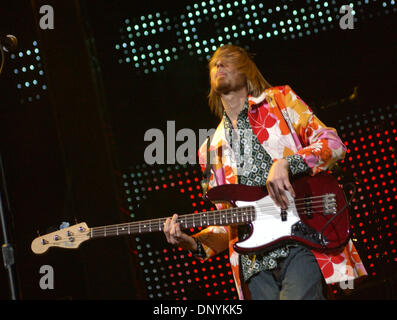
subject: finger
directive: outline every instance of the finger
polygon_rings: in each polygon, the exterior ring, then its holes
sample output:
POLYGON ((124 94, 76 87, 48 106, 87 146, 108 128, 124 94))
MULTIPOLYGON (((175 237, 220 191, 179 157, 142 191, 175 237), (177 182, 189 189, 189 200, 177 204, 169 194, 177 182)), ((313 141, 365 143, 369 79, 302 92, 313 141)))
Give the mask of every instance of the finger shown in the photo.
POLYGON ((178 216, 179 215, 175 214, 172 216, 171 222, 173 225, 176 221, 177 223, 178 216))
POLYGON ((164 221, 163 230, 166 234, 167 233, 169 232, 170 224, 170 219, 168 218, 164 221))
POLYGON ((286 188, 289 192, 294 199, 296 196, 295 192, 290 182, 289 181, 288 179, 285 183, 285 186, 286 188))
POLYGON ((174 229, 175 227, 175 236, 177 239, 181 238, 181 232, 182 234, 180 227, 180 223, 176 223, 174 229))
POLYGON ((282 183, 281 185, 277 185, 275 189, 275 193, 279 200, 280 206, 282 209, 286 210, 288 207, 289 201, 284 189, 284 185, 282 183))
POLYGON ((169 228, 170 239, 174 240, 175 230, 175 226, 178 216, 177 214, 174 214, 171 219, 170 221, 169 228))
POLYGON ((169 232, 170 226, 170 220, 171 219, 167 218, 164 223, 163 231, 166 237, 168 243, 169 242, 170 244, 170 236, 169 232))
POLYGON ((178 238, 178 234, 179 224, 175 222, 171 224, 170 229, 170 236, 175 239, 176 238, 178 238))
POLYGON ((289 200, 284 190, 282 189, 280 189, 281 206, 281 207, 283 210, 287 210, 289 206, 289 200))
POLYGON ((275 193, 275 189, 273 184, 272 182, 268 182, 267 185, 268 192, 271 198, 276 205, 276 206, 280 207, 281 206, 280 201, 277 194, 275 193))

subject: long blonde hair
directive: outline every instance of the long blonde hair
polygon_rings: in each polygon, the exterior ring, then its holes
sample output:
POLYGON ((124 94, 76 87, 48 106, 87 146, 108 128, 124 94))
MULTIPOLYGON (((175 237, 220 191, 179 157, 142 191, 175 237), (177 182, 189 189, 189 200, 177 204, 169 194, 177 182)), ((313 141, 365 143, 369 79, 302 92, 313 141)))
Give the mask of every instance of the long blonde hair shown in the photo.
MULTIPOLYGON (((217 49, 211 58, 208 65, 210 71, 213 66, 220 57, 227 59, 228 62, 233 65, 245 76, 247 83, 247 89, 249 94, 255 97, 259 96, 265 89, 272 87, 264 78, 246 50, 236 45, 223 45, 217 49)), ((217 116, 221 118, 224 110, 220 95, 216 92, 212 86, 211 87, 210 92, 208 96, 208 100, 211 111, 217 116)))

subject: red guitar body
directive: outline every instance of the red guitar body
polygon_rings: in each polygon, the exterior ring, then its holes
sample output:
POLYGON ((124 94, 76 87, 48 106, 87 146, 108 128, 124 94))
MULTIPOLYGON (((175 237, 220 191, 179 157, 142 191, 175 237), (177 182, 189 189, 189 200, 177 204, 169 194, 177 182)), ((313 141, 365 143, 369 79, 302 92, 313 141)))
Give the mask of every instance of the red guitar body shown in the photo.
MULTIPOLYGON (((251 229, 249 237, 234 244, 235 250, 240 253, 262 252, 270 250, 281 243, 294 242, 300 243, 311 249, 330 252, 339 250, 345 246, 350 236, 350 226, 348 206, 345 196, 335 177, 326 173, 321 173, 314 176, 305 176, 291 182, 296 195, 294 199, 288 194, 291 204, 287 212, 281 212, 280 208, 276 206, 268 194, 265 187, 251 186, 232 184, 227 184, 215 187, 209 190, 206 196, 208 200, 215 202, 221 201, 230 203, 233 207, 248 208, 254 207, 254 215, 246 220, 251 229)), ((243 220, 237 223, 244 223, 243 220)))

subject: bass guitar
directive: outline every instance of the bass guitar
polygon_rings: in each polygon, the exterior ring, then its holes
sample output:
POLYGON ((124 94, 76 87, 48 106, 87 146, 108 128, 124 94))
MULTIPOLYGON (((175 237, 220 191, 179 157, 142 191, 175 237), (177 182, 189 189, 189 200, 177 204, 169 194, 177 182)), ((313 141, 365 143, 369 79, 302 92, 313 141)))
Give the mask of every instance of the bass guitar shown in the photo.
MULTIPOLYGON (((265 187, 233 184, 227 184, 215 187, 209 190, 205 196, 207 200, 214 202, 227 202, 232 205, 226 209, 179 215, 178 219, 181 229, 214 226, 223 226, 247 224, 251 227, 248 237, 234 244, 235 250, 240 253, 264 252, 283 242, 297 242, 317 251, 331 251, 338 250, 346 244, 350 235, 350 226, 348 205, 343 190, 339 185, 335 177, 327 173, 321 173, 314 176, 304 176, 291 182, 296 195, 295 199, 286 191, 289 201, 289 206, 287 210, 281 210, 270 198, 265 187)), ((163 231, 164 222, 166 218, 161 218, 97 227, 89 227, 84 222, 35 238, 31 245, 32 251, 37 254, 42 254, 52 247, 76 249, 85 241, 92 239, 163 231)))

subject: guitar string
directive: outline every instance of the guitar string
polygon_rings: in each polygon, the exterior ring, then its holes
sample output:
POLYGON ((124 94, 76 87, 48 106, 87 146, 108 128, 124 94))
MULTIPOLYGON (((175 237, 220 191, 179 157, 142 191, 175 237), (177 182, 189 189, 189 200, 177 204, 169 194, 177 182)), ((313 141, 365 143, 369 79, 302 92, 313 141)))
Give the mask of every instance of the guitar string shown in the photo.
MULTIPOLYGON (((94 227, 89 229, 92 237, 93 237, 93 232, 103 232, 110 235, 114 234, 118 235, 120 228, 127 229, 131 232, 131 226, 134 234, 138 230, 141 234, 142 224, 146 221, 138 221, 136 222, 130 222, 112 225, 110 226, 94 227)), ((207 226, 212 225, 208 223, 211 215, 213 216, 214 224, 222 224, 220 218, 218 223, 214 220, 222 214, 219 212, 224 212, 229 215, 232 211, 237 211, 237 214, 241 214, 241 211, 251 210, 257 208, 270 208, 270 211, 274 211, 274 204, 266 204, 264 205, 260 205, 255 207, 251 206, 231 208, 224 209, 213 211, 209 211, 206 213, 202 212, 198 214, 207 215, 207 226)), ((289 203, 291 204, 295 203, 295 207, 300 209, 310 203, 312 209, 322 208, 324 206, 313 206, 313 204, 323 204, 323 202, 325 195, 294 199, 289 203), (307 202, 308 200, 315 199, 320 199, 320 201, 307 202)), ((161 222, 168 218, 160 218, 158 219, 149 220, 146 222, 153 221, 148 224, 150 232, 155 221, 158 225, 153 228, 154 230, 159 231, 163 230, 161 222)), ((182 216, 187 218, 182 220, 180 223, 189 224, 197 219, 197 213, 192 214, 187 214, 182 216)), ((271 214, 261 218, 271 217, 275 215, 280 215, 279 211, 271 214)), ((232 223, 228 223, 226 216, 226 224, 233 224, 240 223, 237 218, 237 222, 233 222, 233 217, 230 217, 232 223)), ((73 235, 72 238, 81 237, 87 237, 84 233, 83 235, 73 235)), ((203 218, 199 218, 202 225, 203 218)), ((147 228, 144 223, 143 229, 147 228)), ((193 224, 193 228, 196 228, 195 224, 193 224)), ((252 220, 252 212, 250 214, 252 220)), ((315 213, 321 213, 320 211, 315 213)), ((257 221, 262 219, 256 219, 257 221)))
MULTIPOLYGON (((289 204, 295 204, 296 209, 301 209, 305 207, 309 204, 314 204, 323 203, 324 198, 324 194, 323 196, 319 196, 301 199, 294 200, 289 202, 289 204), (319 200, 315 201, 309 203, 305 202, 309 199, 318 199, 319 200), (317 198, 321 198, 323 199, 319 199, 317 198)), ((208 211, 209 214, 213 213, 217 213, 230 210, 230 211, 247 208, 251 206, 243 206, 245 207, 240 207, 223 209, 212 211, 208 211)), ((265 204, 256 206, 258 208, 263 208, 268 207, 274 209, 274 204, 265 204)), ((145 221, 156 221, 166 219, 168 218, 166 217, 163 218, 162 218, 147 220, 132 222, 133 223, 142 223, 145 221)), ((204 214, 204 212, 200 212, 202 213, 198 213, 184 214, 183 216, 187 217, 188 216, 195 216, 198 214, 204 214)), ((122 224, 117 224, 109 226, 107 228, 112 227, 116 227, 119 225, 123 225, 127 223, 120 223, 122 224)), ((94 227, 97 228, 106 228, 106 225, 102 227, 94 227)), ((170 218, 172 217, 167 217, 170 218)))
MULTIPOLYGON (((70 237, 72 237, 73 241, 78 240, 82 239, 80 238, 84 238, 87 240, 91 238, 95 238, 95 236, 91 236, 92 230, 92 229, 96 229, 94 231, 98 231, 97 228, 102 228, 100 227, 93 227, 95 228, 88 229, 86 233, 82 234, 73 235, 69 237, 66 237, 63 239, 48 241, 47 239, 45 245, 50 245, 61 246, 62 242, 66 242, 70 243, 70 237)), ((136 229, 129 229, 129 233, 120 234, 123 235, 138 234, 147 233, 148 230, 147 230, 143 232, 136 232, 140 229, 136 227, 134 228, 136 229)), ((258 217, 253 221, 262 221, 273 217, 275 214, 266 214, 268 215, 258 217)), ((115 236, 120 235, 119 233, 115 233, 114 231, 106 230, 106 234, 109 234, 106 236, 115 236)), ((252 222, 250 221, 242 221, 238 222, 234 222, 226 224, 226 225, 237 224, 242 224, 252 222)), ((207 227, 215 224, 210 223, 206 225, 202 225, 202 227, 207 227)), ((158 232, 163 231, 162 227, 161 230, 152 230, 152 232, 158 232)), ((278 213, 277 213, 278 216, 280 214, 278 213)), ((323 212, 319 212, 317 213, 321 213, 323 212)))
MULTIPOLYGON (((249 211, 244 216, 240 215, 244 212, 240 212, 233 216, 227 215, 222 217, 216 212, 209 212, 213 214, 200 218, 194 216, 179 220, 178 223, 185 228, 194 228, 199 226, 220 225, 236 224, 243 222, 250 222, 254 213, 255 215, 255 209, 259 207, 249 207, 242 211, 249 211), (245 217, 251 218, 250 221, 244 221, 245 217), (185 226, 189 223, 189 227, 185 226)), ((159 231, 163 230, 163 224, 160 224, 167 218, 152 219, 152 222, 144 224, 140 222, 120 224, 118 227, 111 226, 107 227, 95 227, 93 231, 99 233, 105 231, 107 233, 111 233, 128 230, 139 231, 150 231, 152 230, 159 231)), ((256 216, 254 221, 262 220, 264 218, 272 218, 275 216, 280 216, 280 212, 270 213, 273 211, 267 210, 269 213, 264 216, 256 216)), ((324 206, 314 206, 313 209, 322 209, 324 206)), ((315 214, 324 213, 321 211, 316 211, 315 214)), ((262 211, 259 213, 266 213, 262 211)))
MULTIPOLYGON (((87 238, 87 237, 91 238, 91 236, 88 236, 87 233, 99 232, 103 229, 108 236, 112 236, 119 235, 120 228, 113 228, 109 227, 95 227, 88 230, 88 232, 84 234, 71 235, 69 236, 75 240, 79 240, 81 238, 87 238)), ((245 222, 243 217, 240 217, 240 221, 232 222, 228 222, 224 224, 219 221, 214 221, 214 223, 210 223, 209 219, 207 219, 207 224, 202 224, 201 227, 205 227, 213 225, 227 225, 234 224, 247 223, 251 222, 250 217, 252 220, 252 213, 250 213, 244 217, 247 217, 245 222)), ((125 227, 125 229, 128 229, 129 233, 123 233, 126 235, 131 233, 135 234, 140 233, 145 233, 150 230, 145 230, 141 231, 142 226, 135 226, 137 225, 131 227, 131 223, 129 228, 125 227)), ((276 215, 281 215, 278 211, 277 213, 267 214, 263 216, 256 217, 255 221, 266 220, 264 219, 272 218, 276 215)), ((62 243, 62 239, 55 241, 51 241, 51 242, 47 240, 47 244, 58 244, 62 243)), ((163 230, 162 226, 163 225, 159 224, 160 230, 153 228, 153 232, 154 231, 158 232, 163 230)), ((245 207, 250 210, 255 209, 255 207, 245 207)), ((314 209, 323 208, 323 206, 318 206, 314 209)), ((235 209, 244 209, 244 206, 239 208, 232 208, 235 209)), ((216 210, 215 212, 211 212, 215 217, 216 210)), ((164 218, 160 218, 160 222, 164 220, 164 218)), ((128 224, 130 223, 124 224, 119 224, 119 226, 128 224)), ((322 213, 321 211, 315 213, 322 213)), ((66 239, 70 239, 67 236, 66 239)), ((143 229, 148 228, 147 226, 143 229)), ((139 223, 138 221, 134 223, 139 223)))
MULTIPOLYGON (((241 211, 247 210, 249 208, 258 208, 262 209, 265 208, 269 208, 268 211, 274 211, 274 204, 266 204, 264 205, 259 205, 255 207, 251 206, 232 208, 218 210, 198 213, 188 214, 181 216, 183 219, 177 220, 181 223, 185 223, 194 221, 199 219, 197 215, 207 215, 207 220, 210 215, 219 217, 224 212, 227 216, 234 212, 232 211, 237 211, 236 214, 241 213, 241 211)), ((105 230, 106 228, 106 232, 116 230, 121 227, 124 227, 129 225, 133 227, 138 224, 138 230, 140 226, 141 227, 146 228, 146 225, 151 226, 155 226, 162 222, 166 221, 167 217, 162 218, 132 222, 123 223, 109 226, 94 227, 94 231, 105 230)), ((323 206, 313 206, 319 204, 323 205, 323 200, 319 201, 314 201, 310 203, 312 209, 320 208, 323 206)), ((299 210, 306 208, 306 204, 302 204, 294 206, 299 210)), ((276 212, 272 215, 279 215, 281 212, 276 212)), ((293 200, 290 204, 294 203, 293 200)))

